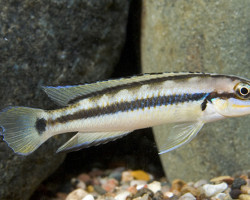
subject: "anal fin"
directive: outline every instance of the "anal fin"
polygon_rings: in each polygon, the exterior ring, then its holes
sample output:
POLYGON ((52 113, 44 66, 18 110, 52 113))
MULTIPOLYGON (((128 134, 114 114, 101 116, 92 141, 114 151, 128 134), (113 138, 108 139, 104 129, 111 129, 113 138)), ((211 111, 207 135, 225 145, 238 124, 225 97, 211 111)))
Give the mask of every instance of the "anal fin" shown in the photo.
POLYGON ((171 130, 167 133, 166 134, 168 135, 167 140, 165 143, 161 144, 158 146, 159 152, 159 154, 162 154, 173 150, 191 141, 198 133, 204 124, 205 123, 198 121, 200 122, 193 122, 174 124, 170 124, 171 128, 168 129, 171 130))
POLYGON ((96 146, 100 144, 104 144, 108 142, 113 141, 122 137, 128 134, 133 131, 120 131, 116 132, 100 132, 82 133, 78 133, 74 136, 67 142, 58 149, 57 152, 74 151, 84 148, 87 148, 91 146, 96 146))

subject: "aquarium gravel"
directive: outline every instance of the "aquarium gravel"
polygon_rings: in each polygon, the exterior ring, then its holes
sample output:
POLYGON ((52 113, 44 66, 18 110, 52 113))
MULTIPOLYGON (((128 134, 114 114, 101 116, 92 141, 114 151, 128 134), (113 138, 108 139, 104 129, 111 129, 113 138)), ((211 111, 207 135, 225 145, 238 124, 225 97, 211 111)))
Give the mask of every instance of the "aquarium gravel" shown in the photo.
POLYGON ((221 176, 215 177, 210 180, 200 179, 202 180, 195 180, 191 182, 186 182, 180 179, 175 179, 170 184, 165 177, 157 178, 153 175, 142 170, 131 170, 120 167, 119 168, 103 170, 96 168, 88 172, 81 173, 70 179, 66 183, 62 183, 57 191, 50 190, 52 187, 48 184, 41 185, 37 193, 36 199, 61 200, 168 200, 196 200, 194 199, 203 200, 207 199, 216 200, 227 200, 231 199, 250 200, 250 170, 239 173, 233 176, 221 176))

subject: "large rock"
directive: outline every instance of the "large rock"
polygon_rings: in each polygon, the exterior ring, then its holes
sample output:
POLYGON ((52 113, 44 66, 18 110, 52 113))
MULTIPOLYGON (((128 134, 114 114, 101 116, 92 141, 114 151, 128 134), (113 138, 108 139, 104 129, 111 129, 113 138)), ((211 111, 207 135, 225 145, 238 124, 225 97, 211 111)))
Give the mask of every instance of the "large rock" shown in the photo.
MULTIPOLYGON (((250 41, 249 32, 250 24, 249 20, 250 16, 250 1, 243 0, 239 1, 220 0, 216 1, 194 0, 188 1, 182 0, 178 1, 172 0, 166 1, 143 1, 142 34, 142 67, 144 72, 175 71, 199 71, 238 75, 249 78, 250 41)), ((210 124, 205 125, 198 137, 184 147, 162 155, 161 158, 165 171, 169 179, 180 178, 187 180, 192 180, 210 177, 223 174, 232 174, 240 170, 249 169, 250 163, 249 138, 249 123, 250 117, 244 117, 236 119, 230 119, 210 124)), ((167 134, 167 126, 163 126, 154 128, 156 143, 164 142, 167 134)))
MULTIPOLYGON (((28 106, 49 109, 55 108, 55 106, 41 90, 40 85, 53 85, 78 84, 107 78, 111 74, 113 67, 118 60, 125 38, 128 9, 128 1, 118 0, 96 1, 89 0, 49 1, 35 1, 31 0, 23 1, 9 0, 11 1, 0 1, 0 70, 1 74, 0 85, 0 109, 10 105, 28 106)), ((20 199, 24 200, 29 198, 38 185, 43 180, 57 168, 64 159, 64 154, 55 154, 56 148, 66 140, 65 136, 51 139, 43 145, 35 152, 29 156, 25 157, 15 155, 5 142, 0 141, 0 199, 20 199)))

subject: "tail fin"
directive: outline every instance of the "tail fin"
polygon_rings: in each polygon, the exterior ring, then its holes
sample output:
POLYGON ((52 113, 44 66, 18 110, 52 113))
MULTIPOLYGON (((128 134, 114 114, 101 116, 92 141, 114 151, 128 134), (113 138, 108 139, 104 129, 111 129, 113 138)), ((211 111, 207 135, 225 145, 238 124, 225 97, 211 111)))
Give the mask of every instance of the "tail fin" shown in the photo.
MULTIPOLYGON (((42 118, 45 113, 43 110, 24 107, 8 107, 0 113, 0 128, 2 128, 2 134, 9 147, 11 147, 15 153, 23 155, 27 155, 31 153, 39 147, 42 143, 46 141, 47 138, 41 133, 37 129, 37 121, 42 118)), ((46 125, 44 122, 44 129, 46 125)))

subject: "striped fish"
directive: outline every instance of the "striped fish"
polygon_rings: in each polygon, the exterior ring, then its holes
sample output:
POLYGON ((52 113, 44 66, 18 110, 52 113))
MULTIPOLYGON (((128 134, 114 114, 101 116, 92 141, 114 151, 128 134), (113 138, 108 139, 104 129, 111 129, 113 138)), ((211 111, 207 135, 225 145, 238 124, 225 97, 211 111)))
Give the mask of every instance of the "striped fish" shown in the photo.
POLYGON ((241 116, 250 114, 250 80, 234 76, 213 74, 195 73, 160 73, 158 74, 146 74, 129 78, 123 78, 115 80, 111 80, 82 85, 59 87, 45 87, 43 88, 50 98, 63 107, 61 109, 45 111, 46 110, 23 107, 10 107, 3 110, 0 114, 0 125, 2 129, 1 133, 8 144, 16 153, 23 155, 27 155, 35 150, 48 139, 55 135, 70 132, 76 132, 78 133, 57 150, 58 152, 78 149, 101 144, 120 138, 137 129, 145 128, 168 123, 172 130, 168 134, 165 144, 159 148, 160 153, 164 153, 172 150, 190 141, 194 138, 205 123, 231 117, 241 116))

